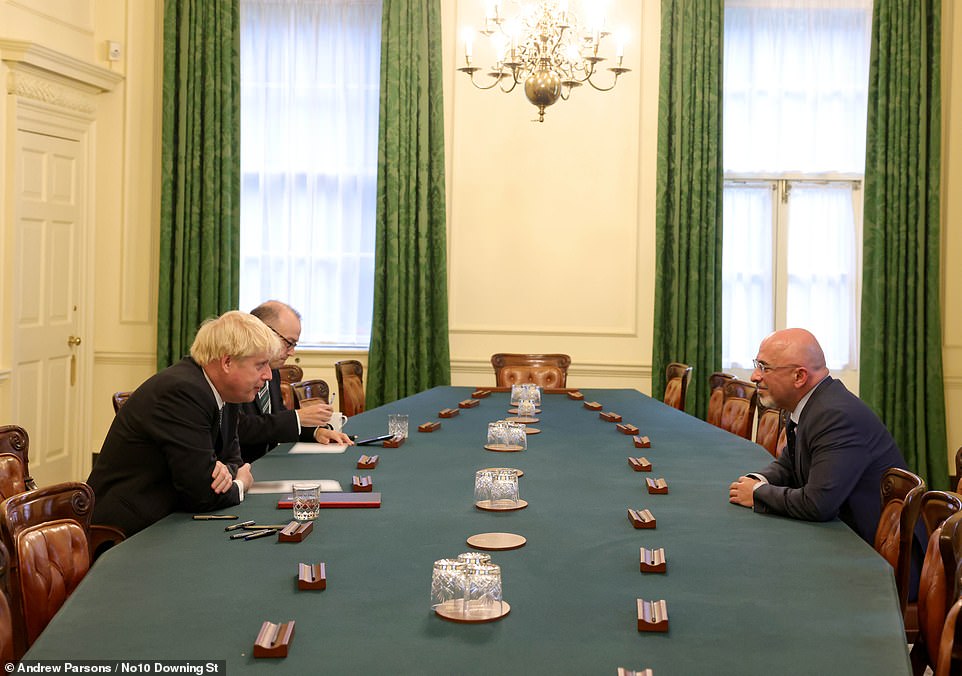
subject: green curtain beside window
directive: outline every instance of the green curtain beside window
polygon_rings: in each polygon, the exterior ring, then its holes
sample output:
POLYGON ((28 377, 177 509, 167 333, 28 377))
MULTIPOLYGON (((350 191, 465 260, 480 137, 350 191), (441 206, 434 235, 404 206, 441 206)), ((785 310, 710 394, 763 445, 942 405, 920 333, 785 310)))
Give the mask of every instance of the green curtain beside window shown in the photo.
POLYGON ((864 246, 860 373, 860 396, 878 412, 903 452, 911 469, 923 476, 931 489, 947 487, 947 448, 941 348, 940 277, 940 185, 941 99, 940 84, 941 0, 907 0, 903 2, 876 0, 874 6, 865 167, 864 246))
POLYGON ((186 354, 201 321, 237 307, 239 283, 240 107, 239 46, 239 10, 237 0, 168 0, 164 5, 162 170, 157 359, 158 368, 164 368, 186 354))
POLYGON ((693 375, 688 391, 686 411, 704 418, 707 412, 708 376, 720 368, 722 304, 721 292, 723 163, 722 150, 722 73, 724 0, 662 0, 656 220, 656 278, 652 365, 652 397, 662 398, 666 381, 665 366, 676 360, 693 366, 693 375))
POLYGON ((440 0, 384 0, 382 14, 381 73, 373 317, 365 404, 370 408, 436 386, 450 383, 446 271, 446 229, 445 206, 440 0))

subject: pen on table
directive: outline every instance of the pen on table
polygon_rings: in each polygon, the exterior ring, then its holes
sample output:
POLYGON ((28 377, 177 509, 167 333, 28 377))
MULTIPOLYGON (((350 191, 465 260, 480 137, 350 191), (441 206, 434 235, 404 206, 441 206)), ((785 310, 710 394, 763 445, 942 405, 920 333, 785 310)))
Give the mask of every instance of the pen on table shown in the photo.
POLYGON ((193 515, 193 520, 235 520, 239 517, 235 515, 217 515, 200 514, 196 515, 193 515))
POLYGON ((253 519, 245 521, 230 525, 225 527, 224 531, 231 531, 243 528, 252 525, 256 523, 253 519))
POLYGON ((268 536, 273 535, 276 531, 272 529, 264 529, 247 533, 246 537, 242 538, 246 541, 268 536))

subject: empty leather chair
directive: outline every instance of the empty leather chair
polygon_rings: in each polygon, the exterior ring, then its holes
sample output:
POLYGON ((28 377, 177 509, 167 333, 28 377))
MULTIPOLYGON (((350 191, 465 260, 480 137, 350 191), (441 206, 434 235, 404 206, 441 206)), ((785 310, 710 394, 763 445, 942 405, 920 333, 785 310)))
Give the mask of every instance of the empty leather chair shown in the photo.
POLYGON ((685 411, 687 388, 692 375, 692 367, 683 363, 673 362, 666 367, 666 383, 663 402, 668 405, 681 411, 685 411))
POLYGON ((358 360, 343 360, 335 363, 335 372, 339 390, 339 402, 340 410, 344 415, 351 417, 365 410, 365 400, 363 380, 363 366, 358 360))
POLYGON ((755 433, 755 442, 762 446, 774 457, 778 457, 786 442, 785 435, 785 413, 779 408, 769 407, 758 401, 757 406, 757 421, 755 433))
POLYGON ((735 377, 730 374, 722 372, 717 372, 709 376, 709 383, 710 395, 706 419, 709 424, 720 427, 722 410, 724 401, 724 385, 735 377))
POLYGON ((14 623, 15 659, 19 659, 39 635, 86 574, 90 564, 89 529, 94 497, 92 489, 84 483, 69 482, 46 487, 12 496, 0 504, 0 532, 3 542, 10 554, 9 585, 14 623))
POLYGON ((754 417, 757 401, 757 389, 754 383, 737 379, 733 379, 726 383, 724 389, 725 395, 722 413, 721 428, 750 440, 752 437, 754 417))
POLYGON ((319 379, 312 379, 294 383, 291 386, 296 397, 295 401, 298 403, 306 400, 319 399, 326 403, 329 401, 329 387, 325 380, 319 379))
MULTIPOLYGON (((29 437, 25 429, 16 425, 0 426, 0 455, 12 455, 20 460, 22 467, 22 478, 23 490, 32 490, 38 486, 29 473, 29 437)), ((10 497, 5 492, 3 497, 10 497)))
POLYGON ((509 387, 514 384, 533 383, 545 389, 566 387, 567 372, 571 362, 570 356, 565 354, 532 354, 510 353, 497 353, 491 356, 491 362, 495 372, 497 387, 509 387))
POLYGON ((129 391, 119 391, 113 393, 111 400, 113 408, 116 414, 129 398, 133 392, 129 391))

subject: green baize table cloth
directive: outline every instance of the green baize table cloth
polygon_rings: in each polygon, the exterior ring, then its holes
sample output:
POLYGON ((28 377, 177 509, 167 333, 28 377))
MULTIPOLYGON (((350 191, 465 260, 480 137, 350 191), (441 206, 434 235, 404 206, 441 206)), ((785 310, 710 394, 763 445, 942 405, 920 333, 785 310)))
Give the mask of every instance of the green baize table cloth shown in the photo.
MULTIPOLYGON (((411 433, 401 448, 357 447, 342 454, 292 455, 282 445, 253 465, 256 480, 334 478, 349 492, 352 475, 370 475, 383 501, 379 509, 324 509, 304 543, 278 543, 276 536, 247 542, 228 540, 224 521, 193 521, 190 514, 173 514, 103 555, 27 654, 26 659, 172 659, 227 660, 227 673, 322 674, 615 674, 618 667, 653 668, 656 675, 745 674, 910 674, 892 571, 888 564, 842 522, 813 523, 757 513, 728 503, 728 483, 771 460, 764 449, 632 390, 584 390, 585 401, 597 401, 651 438, 651 449, 635 449, 632 438, 564 394, 544 394, 538 429, 524 452, 500 453, 485 450, 487 423, 508 416, 509 394, 496 392, 427 434, 416 427, 471 396, 472 387, 439 387, 353 417, 344 431, 365 437, 386 432, 388 413, 408 413, 411 433), (487 624, 457 624, 437 617, 429 607, 433 561, 468 551, 467 537, 484 532, 511 532, 528 538, 520 549, 490 553, 502 570, 504 598, 512 608, 506 618, 487 624), (492 513, 473 507, 474 471, 493 465, 521 468, 520 495, 530 505, 521 511, 492 513), (252 646, 263 621, 297 623, 286 659, 254 659, 252 646), (638 632, 635 601, 666 600, 670 627, 667 633, 638 632), (326 563, 327 590, 297 591, 298 563, 326 563), (639 568, 639 547, 666 549, 667 574, 642 574, 639 568), (626 509, 650 509, 658 524, 652 531, 632 528, 626 509), (665 478, 670 494, 648 495, 645 478, 665 478), (645 456, 653 465, 652 473, 631 471, 627 456, 645 456), (356 470, 360 454, 381 456, 375 470, 356 470)), ((229 512, 264 524, 287 523, 292 513, 276 509, 277 495, 252 495, 229 512)))

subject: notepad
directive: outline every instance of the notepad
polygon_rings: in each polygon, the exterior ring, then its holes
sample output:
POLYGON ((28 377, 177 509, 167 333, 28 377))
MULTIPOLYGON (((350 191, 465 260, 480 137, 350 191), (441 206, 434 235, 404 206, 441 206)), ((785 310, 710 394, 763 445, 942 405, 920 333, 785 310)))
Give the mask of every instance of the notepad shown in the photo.
POLYGON ((251 487, 247 492, 249 494, 291 494, 293 490, 293 483, 315 483, 320 485, 321 492, 343 492, 339 482, 335 480, 307 479, 298 479, 296 480, 260 481, 255 481, 251 487))
POLYGON ((345 444, 325 444, 305 442, 299 442, 294 444, 288 452, 290 454, 334 454, 343 453, 349 446, 345 444))

